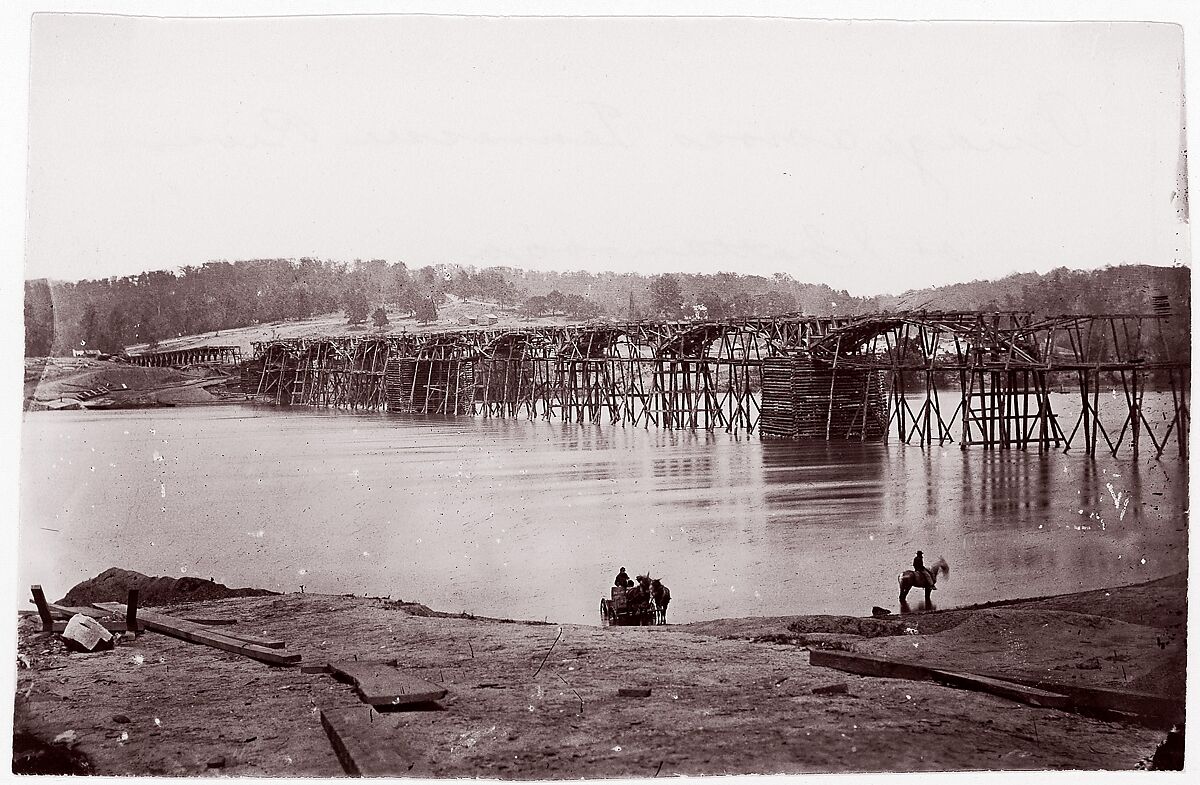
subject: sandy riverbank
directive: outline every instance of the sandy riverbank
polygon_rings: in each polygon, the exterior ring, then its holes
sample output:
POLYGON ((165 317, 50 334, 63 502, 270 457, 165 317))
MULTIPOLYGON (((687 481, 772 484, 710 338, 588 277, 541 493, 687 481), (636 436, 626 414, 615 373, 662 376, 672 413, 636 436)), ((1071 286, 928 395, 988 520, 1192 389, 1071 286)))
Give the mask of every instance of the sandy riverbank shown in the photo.
POLYGON ((241 400, 242 396, 229 388, 240 388, 240 379, 229 375, 228 371, 208 366, 197 366, 185 369, 143 367, 121 362, 78 358, 27 358, 25 362, 23 406, 24 410, 132 408, 211 404, 232 400, 241 400))
MULTIPOLYGON (((412 769, 397 774, 443 777, 564 778, 689 774, 1014 769, 1134 769, 1151 755, 1166 733, 1131 722, 1097 719, 924 682, 862 677, 809 665, 807 648, 830 647, 972 670, 1173 695, 1182 688, 1185 656, 1186 577, 1181 575, 1141 585, 982 607, 877 619, 819 616, 722 620, 656 628, 605 628, 489 620, 430 614, 425 606, 370 598, 293 594, 187 603, 168 612, 237 616, 240 630, 282 639, 306 661, 392 659, 449 691, 439 710, 370 715, 383 733, 411 751, 412 769), (650 687, 649 698, 617 697, 620 687, 650 687)), ((327 676, 279 668, 150 632, 105 654, 71 655, 39 630, 36 617, 20 619, 15 729, 49 740, 69 730, 95 773, 114 775, 224 773, 249 776, 339 776, 342 772, 315 709, 370 712, 349 687, 327 676)))

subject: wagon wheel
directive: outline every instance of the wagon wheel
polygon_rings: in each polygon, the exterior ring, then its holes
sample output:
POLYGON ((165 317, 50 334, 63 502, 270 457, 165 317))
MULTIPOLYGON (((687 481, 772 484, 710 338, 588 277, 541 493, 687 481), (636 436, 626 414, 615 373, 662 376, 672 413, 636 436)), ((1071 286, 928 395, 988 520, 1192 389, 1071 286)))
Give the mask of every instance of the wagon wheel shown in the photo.
POLYGON ((612 623, 612 614, 609 600, 602 598, 600 602, 600 615, 602 626, 610 626, 612 623))

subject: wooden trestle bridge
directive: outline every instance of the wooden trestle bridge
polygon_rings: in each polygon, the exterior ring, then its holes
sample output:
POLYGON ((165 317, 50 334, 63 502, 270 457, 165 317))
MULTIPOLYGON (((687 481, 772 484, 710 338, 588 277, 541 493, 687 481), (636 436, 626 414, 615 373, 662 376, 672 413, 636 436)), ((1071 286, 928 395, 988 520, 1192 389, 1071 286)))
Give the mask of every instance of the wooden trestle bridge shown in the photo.
POLYGON ((242 364, 243 389, 259 400, 274 403, 427 414, 541 418, 662 428, 759 432, 766 436, 832 439, 886 439, 892 436, 905 443, 1013 448, 1109 450, 1150 448, 1160 456, 1173 439, 1182 456, 1187 450, 1189 376, 1187 357, 1169 357, 1173 336, 1187 335, 1185 319, 1167 314, 1072 315, 1038 320, 1025 312, 918 312, 848 317, 792 316, 732 321, 600 323, 255 342, 253 358, 242 364), (1163 395, 1152 417, 1142 407, 1149 386, 1163 395))

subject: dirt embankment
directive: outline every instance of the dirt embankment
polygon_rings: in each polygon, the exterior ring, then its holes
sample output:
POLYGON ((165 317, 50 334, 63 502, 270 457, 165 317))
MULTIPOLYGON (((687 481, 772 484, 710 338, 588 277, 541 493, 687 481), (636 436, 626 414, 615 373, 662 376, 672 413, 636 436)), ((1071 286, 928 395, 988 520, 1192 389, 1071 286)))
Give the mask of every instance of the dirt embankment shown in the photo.
POLYGON ((24 406, 25 410, 132 408, 216 403, 242 397, 236 393, 241 379, 230 375, 228 370, 210 366, 198 366, 183 370, 169 368, 143 367, 121 362, 85 359, 40 358, 26 360, 24 382, 24 406))
POLYGON ((1156 693, 1180 682, 1182 662, 1186 581, 1182 577, 1131 587, 986 608, 867 620, 828 616, 725 620, 683 626, 623 628, 508 623, 423 613, 424 606, 376 599, 295 594, 225 599, 187 605, 189 612, 239 618, 238 630, 285 640, 305 661, 397 659, 409 672, 448 689, 438 711, 371 713, 349 687, 324 674, 271 666, 150 632, 105 654, 68 655, 27 616, 19 627, 17 730, 47 741, 65 733, 95 773, 158 775, 225 773, 247 776, 339 776, 343 772, 324 732, 316 708, 370 714, 372 732, 408 754, 401 776, 551 778, 647 777, 684 774, 1013 769, 1133 769, 1149 759, 1166 734, 1161 730, 1032 706, 932 683, 862 677, 809 665, 806 649, 829 646, 952 665, 959 670, 1025 670, 1092 684, 1142 685, 1156 693), (619 697, 621 687, 649 687, 649 697, 619 697))
POLYGON ((192 577, 173 578, 169 577, 150 577, 138 572, 111 567, 97 576, 77 584, 57 604, 75 607, 90 605, 97 602, 125 602, 131 589, 137 589, 139 593, 138 604, 148 606, 168 605, 240 597, 277 595, 277 592, 253 588, 230 588, 214 581, 192 577))

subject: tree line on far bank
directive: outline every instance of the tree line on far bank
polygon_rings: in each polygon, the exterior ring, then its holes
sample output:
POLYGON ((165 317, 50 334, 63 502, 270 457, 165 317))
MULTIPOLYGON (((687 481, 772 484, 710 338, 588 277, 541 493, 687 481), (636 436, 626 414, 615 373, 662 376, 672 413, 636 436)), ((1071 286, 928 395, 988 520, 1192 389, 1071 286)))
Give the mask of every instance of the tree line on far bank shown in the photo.
POLYGON ((851 315, 914 308, 937 310, 1029 310, 1039 315, 1066 313, 1147 313, 1165 297, 1177 314, 1190 311, 1190 269, 1128 265, 1093 271, 1055 270, 1046 274, 1019 274, 995 281, 965 283, 889 296, 859 298, 821 284, 802 283, 782 272, 769 277, 733 273, 645 275, 634 273, 544 272, 505 267, 477 268, 448 264, 410 269, 403 263, 379 260, 343 262, 305 258, 214 262, 172 270, 66 283, 41 279, 25 281, 25 356, 66 355, 73 349, 95 349, 114 354, 131 345, 152 343, 174 337, 343 312, 348 322, 388 329, 396 318, 433 323, 449 296, 481 302, 528 317, 561 316, 571 320, 681 318, 734 319, 792 314, 851 315))

